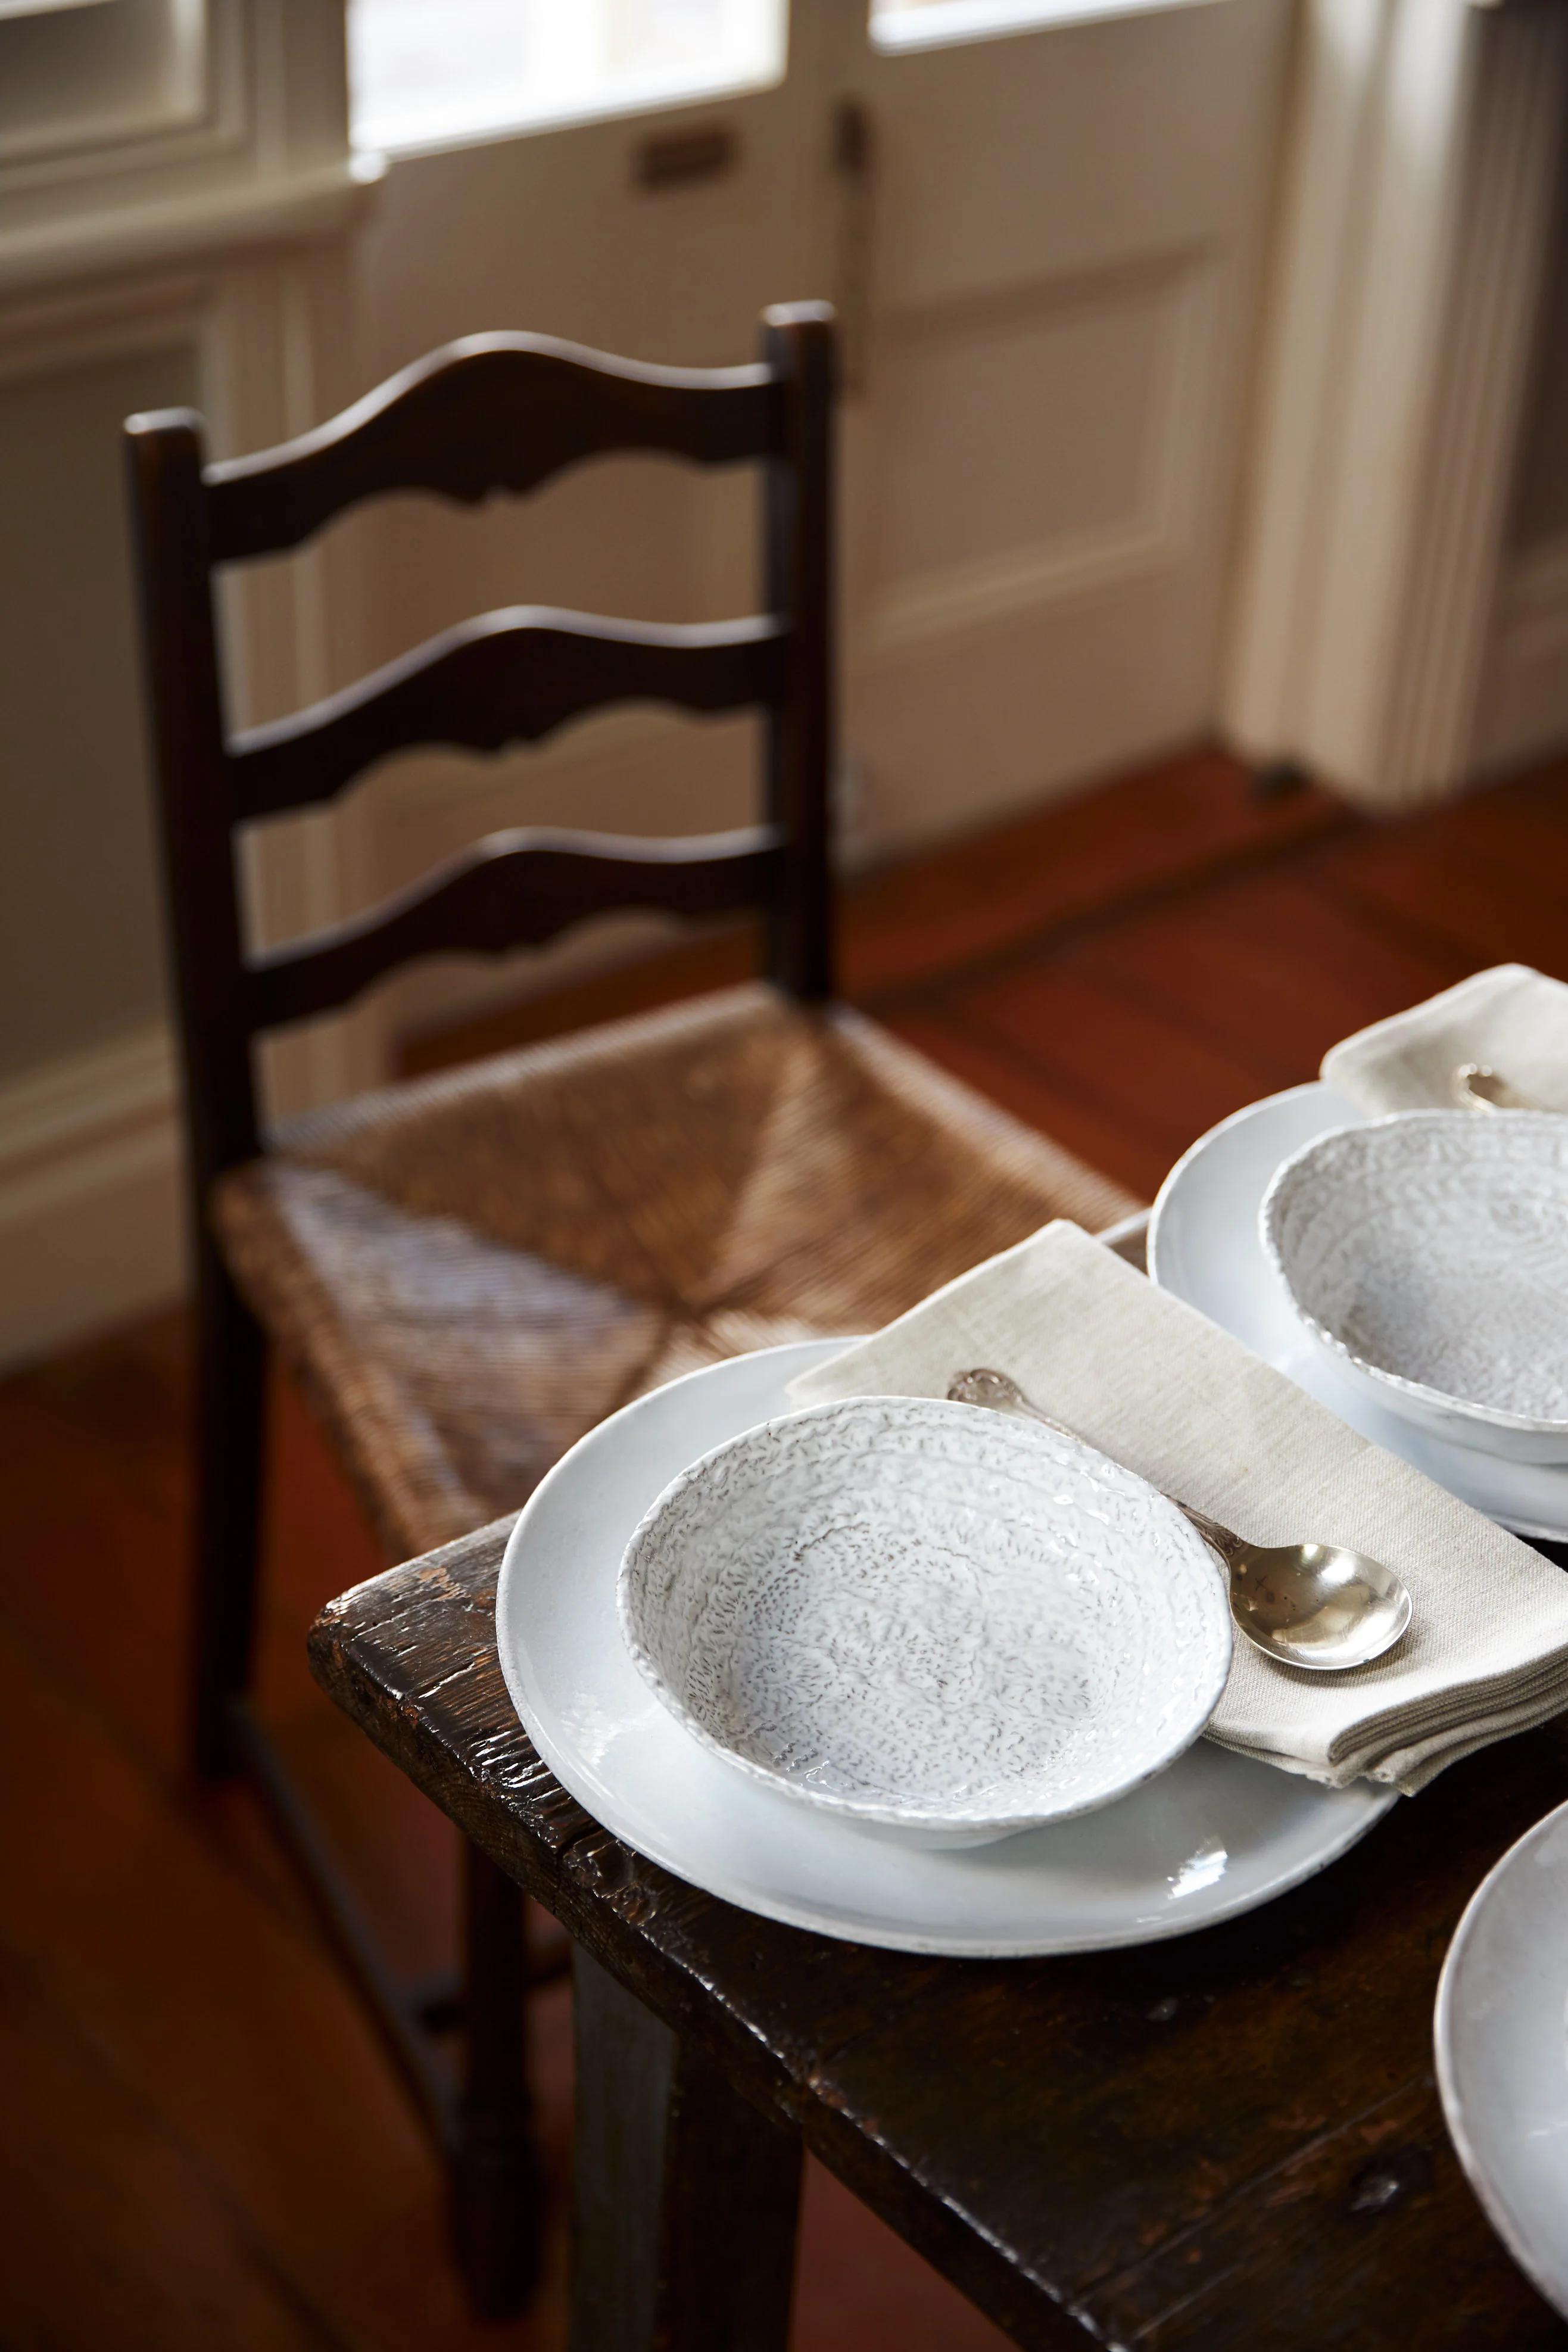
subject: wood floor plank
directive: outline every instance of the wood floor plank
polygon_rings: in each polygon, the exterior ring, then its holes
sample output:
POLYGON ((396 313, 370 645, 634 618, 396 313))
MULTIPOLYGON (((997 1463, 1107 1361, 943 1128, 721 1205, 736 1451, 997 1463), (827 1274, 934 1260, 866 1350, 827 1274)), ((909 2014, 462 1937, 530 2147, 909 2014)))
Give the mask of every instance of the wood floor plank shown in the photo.
POLYGON ((1028 1125, 1035 1127, 1144 1199, 1151 1199, 1169 1163, 1163 1148, 1127 1126, 1113 1108, 1084 1101, 1071 1087, 1058 1084, 1026 1050, 1015 1050, 1005 1038, 981 1038, 970 1023, 942 1011, 912 1010, 890 1014, 885 1024, 930 1059, 1028 1125))
POLYGON ((1008 2352, 1010 2339, 860 2203, 844 2185, 810 2157, 805 2168, 800 2225, 801 2236, 791 2341, 792 2352, 1008 2352))
POLYGON ((980 1043, 998 1043, 1027 1060, 1043 1079, 1110 1123, 1122 1125, 1164 1154, 1166 1167, 1197 1135, 1262 1092, 1257 1061, 1193 1030, 1181 1013, 1103 987, 1059 960, 1042 960, 1016 966, 998 978, 957 990, 946 1008, 948 1017, 972 1028, 980 1043))
POLYGON ((1457 981, 1470 967, 1462 951, 1423 950, 1355 919, 1334 894, 1308 875, 1289 870, 1224 877, 1127 923, 1106 926, 1060 950, 1057 961, 1105 989, 1176 1013, 1186 1032, 1216 1044, 1257 1073, 1260 1087, 1284 1087, 1314 1078, 1323 1054, 1340 1038, 1457 981))
POLYGON ((0 2210, 5 2216, 0 2278, 0 2341, 15 2352, 82 2352, 110 2345, 140 2352, 340 2352, 347 2341, 282 2278, 198 2158, 170 2132, 157 2106, 134 2094, 89 2037, 64 2025, 12 1956, 0 1950, 0 2210))
POLYGON ((1477 854, 1473 841, 1454 841, 1430 820, 1418 833, 1374 833, 1323 850, 1316 869, 1345 907, 1373 928, 1404 939, 1419 949, 1456 954, 1468 971, 1503 961, 1525 961, 1556 977, 1568 977, 1568 927, 1563 919, 1568 892, 1568 847, 1555 865, 1542 864, 1534 890, 1527 891, 1477 854))
MULTIPOLYGON (((111 1337, 9 1383, 0 1392, 0 1459, 7 1507, 8 1543, 0 1549, 0 1601, 37 1641, 65 1649, 94 1704, 166 1776, 180 1770, 189 1613, 186 1578, 188 1486, 181 1441, 188 1381, 185 1330, 176 1318, 111 1337), (92 1563, 89 1574, 63 1581, 39 1576, 37 1563, 58 1550, 92 1563)), ((456 1842, 449 1824, 323 1699, 304 1665, 304 1632, 326 1598, 386 1565, 319 1430, 287 1383, 275 1383, 265 1600, 259 1642, 263 1704, 313 1796, 397 1967, 420 1979, 451 1967, 455 1957, 456 1842)), ((226 1831, 276 1902, 304 1920, 291 1880, 253 1807, 243 1801, 228 1809, 226 1831)))
POLYGON ((845 986, 855 1000, 878 1002, 886 993, 958 975, 971 963, 1012 951, 1027 941, 1172 889, 1191 887, 1217 869, 1283 855, 1296 845, 1354 829, 1355 822, 1342 806, 1312 791, 1272 803, 1256 798, 1244 766, 1218 751, 1201 750, 1123 779, 1101 790, 1041 810, 862 878, 847 893, 844 929, 845 986))
POLYGON ((1568 831, 1568 760, 1518 779, 1471 795, 1406 821, 1410 835, 1477 854, 1489 865, 1510 874, 1522 893, 1532 898, 1555 886, 1559 895, 1568 887, 1568 873, 1564 873, 1564 837, 1568 831))
POLYGON ((0 1631, 0 1779, 31 1791, 27 1812, 0 1815, 6 1942, 61 2015, 89 2031, 131 2091, 199 2159, 256 2242, 266 2244, 299 2298, 350 2344, 388 2352, 473 2352, 492 2339, 465 2315, 444 2254, 436 2172, 350 1999, 315 1942, 288 1929, 126 1749, 117 1747, 16 1639, 0 1631))
MULTIPOLYGON (((63 1647, 108 1714, 171 1771, 179 1766, 188 1632, 187 1545, 190 1492, 183 1440, 189 1388, 188 1336, 183 1318, 160 1318, 153 1324, 118 1333, 0 1384, 0 1473, 7 1505, 7 1543, 0 1549, 0 1602, 42 1640, 63 1647), (35 1563, 60 1548, 92 1564, 92 1573, 63 1583, 39 1578, 35 1563)), ((303 1630, 331 1591, 386 1566, 348 1486, 298 1396, 280 1380, 274 1384, 274 1473, 269 1482, 267 1561, 262 1636, 271 1689, 330 1721, 303 1664, 303 1630)))
POLYGON ((183 1424, 177 1414, 165 1417, 161 1441, 144 1449, 161 1456, 162 1469, 134 1480, 124 1465, 115 1414, 105 1409, 102 1443, 95 1441, 92 1423, 51 1407, 44 1383, 29 1373, 5 1383, 0 1397, 0 1489, 5 1496, 5 1542, 0 1545, 0 1604, 50 1654, 62 1658, 93 1704, 166 1772, 178 1764, 186 1615, 179 1583, 183 1514, 164 1505, 162 1488, 183 1481, 183 1424), (53 1571, 59 1560, 71 1563, 68 1573, 53 1571))

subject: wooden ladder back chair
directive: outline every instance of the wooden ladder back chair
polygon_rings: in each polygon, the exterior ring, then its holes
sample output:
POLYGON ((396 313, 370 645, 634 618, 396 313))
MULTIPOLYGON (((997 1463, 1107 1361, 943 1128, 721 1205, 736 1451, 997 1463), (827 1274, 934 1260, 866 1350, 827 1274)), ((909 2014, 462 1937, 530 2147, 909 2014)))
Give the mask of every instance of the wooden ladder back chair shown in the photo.
POLYGON ((509 2309, 532 2278, 526 2210, 534 2201, 515 2032, 522 1934, 516 1891, 470 1851, 467 2114, 456 2115, 277 1752, 249 1706, 263 1461, 264 1335, 235 1287, 212 1223, 217 1180, 261 1151, 252 1045, 267 1030, 338 1007, 413 955, 540 944, 595 911, 635 905, 705 916, 751 907, 764 910, 771 976, 802 1000, 830 993, 831 924, 828 852, 830 464, 834 328, 823 305, 769 312, 759 364, 703 372, 636 365, 525 333, 475 336, 416 363, 339 417, 284 448, 207 465, 201 418, 186 411, 131 417, 126 434, 186 1090, 190 1192, 199 1306, 197 1583, 193 1744, 198 1772, 254 1774, 425 2116, 458 2164, 457 2241, 478 2304, 509 2309), (451 632, 313 709, 231 736, 226 730, 212 583, 214 568, 291 551, 362 499, 412 488, 473 502, 500 488, 521 494, 586 456, 631 449, 664 451, 709 466, 760 459, 766 467, 767 614, 757 619, 695 627, 640 625, 532 609, 490 614, 451 632), (238 827, 328 801, 373 761, 402 747, 436 742, 486 751, 541 738, 576 713, 633 698, 712 712, 760 705, 768 716, 768 810, 762 824, 707 839, 605 842, 561 833, 496 837, 370 917, 257 954, 244 948, 234 845, 238 827), (475 2015, 474 1981, 490 1988, 492 2014, 475 2015))
POLYGON ((517 1891, 473 1848, 467 1853, 464 2090, 455 2102, 249 1701, 261 1493, 265 1326, 317 1406, 391 1550, 410 1558, 517 1506, 564 1444, 643 1386, 767 1339, 866 1328, 1058 1212, 1101 1223, 1130 1205, 1118 1190, 983 1104, 831 998, 831 492, 834 324, 824 306, 768 311, 759 364, 706 373, 636 365, 528 334, 473 337, 411 368, 328 425, 276 451, 208 466, 198 416, 180 411, 130 419, 127 437, 186 1088, 200 1333, 193 1748, 198 1772, 254 1776, 419 2108, 452 2161, 454 2242, 475 2302, 492 2314, 514 2308, 533 2276, 536 2210, 521 2056, 522 1920, 517 1891), (653 626, 528 607, 481 616, 296 717, 226 732, 212 586, 214 568, 290 551, 360 499, 410 488, 471 501, 498 488, 523 493, 593 453, 660 450, 707 466, 758 460, 764 469, 764 615, 698 627, 653 626), (497 835, 371 915, 258 953, 244 945, 234 845, 244 825, 330 799, 374 760, 419 742, 489 750, 541 738, 580 711, 625 698, 766 714, 765 809, 757 826, 696 840, 604 841, 551 831, 497 835), (342 1004, 410 956, 539 944, 591 913, 636 905, 703 917, 751 908, 762 918, 767 984, 369 1096, 261 1139, 252 1064, 258 1035, 342 1004))

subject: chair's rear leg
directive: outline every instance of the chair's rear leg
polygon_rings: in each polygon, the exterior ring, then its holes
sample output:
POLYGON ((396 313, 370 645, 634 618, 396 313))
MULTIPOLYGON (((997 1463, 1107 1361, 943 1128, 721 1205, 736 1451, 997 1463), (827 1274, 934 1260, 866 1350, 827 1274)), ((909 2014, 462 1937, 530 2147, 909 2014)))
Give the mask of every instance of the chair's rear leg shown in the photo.
POLYGON ((265 1333, 242 1301, 211 1239, 198 1241, 195 1387, 194 1608, 192 1753, 195 1771, 203 1778, 220 1778, 236 1769, 228 1724, 231 1702, 247 1687, 252 1656, 261 1528, 267 1353, 265 1333))
POLYGON ((539 2263, 541 2180, 532 2136, 525 2043, 526 1948, 524 1932, 525 1899, 521 1890, 475 1845, 464 1841, 465 1901, 464 2072, 451 2172, 451 2231, 455 2255, 474 2310, 483 2318, 504 2318, 520 2310, 533 2291, 539 2263))

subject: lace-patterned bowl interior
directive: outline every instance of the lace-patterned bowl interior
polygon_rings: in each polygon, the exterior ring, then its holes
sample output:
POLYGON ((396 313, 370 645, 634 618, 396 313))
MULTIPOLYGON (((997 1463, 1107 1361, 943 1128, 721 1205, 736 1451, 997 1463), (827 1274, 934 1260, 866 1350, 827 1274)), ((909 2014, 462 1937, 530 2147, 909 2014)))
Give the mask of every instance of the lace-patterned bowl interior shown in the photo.
POLYGON ((1550 1113, 1409 1112, 1326 1136, 1311 1144, 1279 1169, 1260 1208, 1263 1245, 1304 1328, 1381 1401, 1419 1425, 1479 1450, 1540 1461, 1568 1461, 1568 1117, 1550 1113))
POLYGON ((1082 1444, 986 1409, 917 1399, 870 1398, 819 1406, 759 1425, 693 1464, 653 1504, 627 1547, 618 1588, 622 1629, 643 1677, 692 1735, 755 1780, 878 1830, 936 1843, 981 1843, 1105 1804, 1163 1769, 1199 1734, 1225 1686, 1232 1637, 1224 1582, 1211 1554, 1177 1510, 1145 1482, 1082 1444))

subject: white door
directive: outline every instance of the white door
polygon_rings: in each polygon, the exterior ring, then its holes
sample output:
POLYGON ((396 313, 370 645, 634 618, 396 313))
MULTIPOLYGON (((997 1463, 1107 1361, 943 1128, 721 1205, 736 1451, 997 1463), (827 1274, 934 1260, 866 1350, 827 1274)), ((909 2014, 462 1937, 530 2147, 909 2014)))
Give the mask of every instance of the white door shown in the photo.
POLYGON ((1281 112, 1287 18, 1284 0, 1217 0, 1051 23, 1016 0, 885 0, 842 75, 865 111, 847 151, 840 276, 862 394, 850 407, 850 668, 852 740, 863 764, 867 821, 902 841, 938 834, 1193 737, 1213 723, 1224 589, 1281 112))
MULTIPOLYGON (((642 359, 701 367, 752 359, 766 305, 822 293, 822 78, 807 27, 789 27, 788 0, 356 0, 363 137, 391 148, 390 167, 357 253, 355 344, 366 384, 455 336, 497 327, 538 331, 642 359)), ((371 660, 382 660, 477 610, 527 602, 677 622, 756 608, 758 469, 707 472, 652 457, 616 458, 573 469, 524 500, 497 500, 478 514, 430 500, 390 500, 358 525, 371 660)), ((498 761, 423 752, 393 761, 366 786, 352 866, 358 898, 379 897, 486 830, 533 822, 636 833, 716 830, 753 817, 756 730, 751 719, 703 721, 647 708, 610 711, 498 761)), ((393 1025, 412 1027, 642 945, 658 924, 642 917, 599 926, 537 956, 417 969, 398 983, 393 1025)))
MULTIPOLYGON (((844 415, 846 730, 859 847, 880 850, 966 824, 1202 730, 1214 712, 1217 628, 1280 110, 1286 0, 1204 0, 1044 21, 1051 0, 882 0, 874 24, 862 0, 354 0, 360 27, 402 28, 406 132, 358 257, 358 344, 367 382, 463 331, 524 325, 647 358, 705 364, 748 357, 766 302, 829 293, 846 308, 852 376, 844 415), (457 60, 468 89, 435 87, 457 60)), ((367 526, 371 657, 382 658, 486 604, 539 600, 677 620, 746 608, 754 594, 755 485, 641 458, 575 472, 534 499, 476 516, 410 500, 367 526)), ((486 825, 538 820, 671 831, 744 821, 748 813, 748 722, 691 723, 642 710, 613 714, 501 764, 416 755, 370 786, 362 896, 392 885, 486 825)), ((416 977, 401 1017, 427 1020, 476 995, 474 972, 416 977)), ((382 103, 367 127, 384 138, 397 110, 382 103)), ((515 991, 516 967, 478 984, 515 991)))

